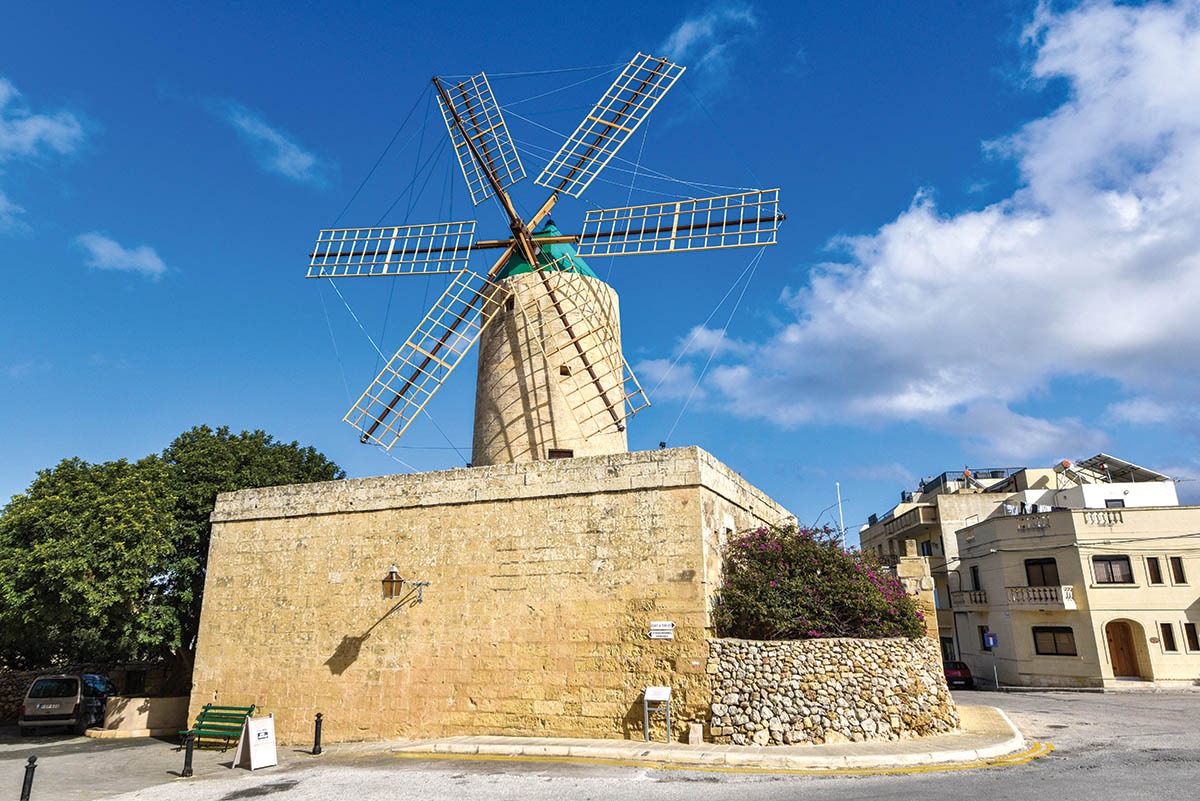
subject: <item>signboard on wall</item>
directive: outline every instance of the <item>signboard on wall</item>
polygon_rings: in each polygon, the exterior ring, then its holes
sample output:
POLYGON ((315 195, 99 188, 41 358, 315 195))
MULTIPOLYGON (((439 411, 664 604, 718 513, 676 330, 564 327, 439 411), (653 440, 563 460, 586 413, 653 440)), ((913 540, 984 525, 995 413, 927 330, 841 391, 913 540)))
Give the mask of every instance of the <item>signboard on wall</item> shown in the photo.
POLYGON ((648 637, 652 639, 673 639, 675 624, 671 621, 652 621, 649 625, 648 637))

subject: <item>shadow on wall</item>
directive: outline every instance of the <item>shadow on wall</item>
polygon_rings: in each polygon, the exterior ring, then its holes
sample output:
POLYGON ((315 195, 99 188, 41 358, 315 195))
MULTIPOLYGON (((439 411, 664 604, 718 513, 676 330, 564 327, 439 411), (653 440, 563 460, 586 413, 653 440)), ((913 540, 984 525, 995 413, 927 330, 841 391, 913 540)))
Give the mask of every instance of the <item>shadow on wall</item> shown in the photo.
POLYGON ((359 636, 345 635, 333 653, 324 663, 329 669, 332 675, 340 676, 358 659, 363 644, 370 636, 373 630, 389 617, 402 608, 410 608, 422 602, 420 590, 416 588, 411 588, 400 598, 396 604, 392 607, 359 636))

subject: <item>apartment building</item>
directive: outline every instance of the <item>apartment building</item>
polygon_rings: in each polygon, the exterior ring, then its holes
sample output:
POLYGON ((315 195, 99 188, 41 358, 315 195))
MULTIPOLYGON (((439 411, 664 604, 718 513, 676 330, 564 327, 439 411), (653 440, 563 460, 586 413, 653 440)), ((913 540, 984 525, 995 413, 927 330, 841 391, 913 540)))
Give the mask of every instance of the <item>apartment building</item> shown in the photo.
POLYGON ((939 634, 945 657, 964 660, 980 680, 1027 686, 1111 686, 1145 681, 1163 685, 1195 682, 1200 675, 1200 549, 1200 507, 1179 506, 1175 485, 1169 477, 1102 453, 1078 464, 1062 463, 1051 469, 1001 469, 941 475, 862 531, 863 547, 889 559, 899 539, 916 538, 929 558, 937 592, 939 634))

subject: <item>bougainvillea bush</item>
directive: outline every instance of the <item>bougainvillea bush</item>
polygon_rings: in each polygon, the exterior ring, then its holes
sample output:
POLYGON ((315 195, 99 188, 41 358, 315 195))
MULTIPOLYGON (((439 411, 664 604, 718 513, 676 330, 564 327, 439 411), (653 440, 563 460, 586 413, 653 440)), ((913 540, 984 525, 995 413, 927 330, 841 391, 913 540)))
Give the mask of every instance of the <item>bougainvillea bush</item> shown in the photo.
POLYGON ((836 531, 828 527, 816 529, 793 526, 762 528, 741 534, 728 543, 724 555, 724 580, 714 612, 718 636, 766 640, 847 637, 861 638, 902 637, 916 638, 924 634, 923 615, 895 577, 867 555, 842 550, 836 531))

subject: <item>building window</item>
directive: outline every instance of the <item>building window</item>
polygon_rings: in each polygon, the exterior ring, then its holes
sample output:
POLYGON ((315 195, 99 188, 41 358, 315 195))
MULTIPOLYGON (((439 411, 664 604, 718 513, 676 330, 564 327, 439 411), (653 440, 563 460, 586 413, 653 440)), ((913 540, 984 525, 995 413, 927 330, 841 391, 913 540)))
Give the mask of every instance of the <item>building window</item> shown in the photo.
POLYGON ((978 591, 982 590, 979 566, 973 564, 970 568, 970 573, 972 584, 972 591, 978 591))
POLYGON ((1125 503, 1124 499, 1106 499, 1105 504, 1106 508, 1125 508, 1125 503))
POLYGON ((985 625, 978 626, 980 649, 983 651, 989 651, 993 650, 987 645, 987 638, 986 636, 989 632, 989 627, 985 625))
POLYGON ((1198 636, 1197 627, 1195 623, 1187 622, 1184 625, 1184 629, 1187 648, 1190 651, 1200 651, 1200 636, 1198 636))
POLYGON ((926 540, 919 543, 919 555, 928 557, 932 555, 932 546, 931 541, 926 540))
POLYGON ((1028 586, 1035 587, 1060 586, 1060 582, 1055 558, 1025 559, 1025 565, 1028 586))
POLYGON ((943 661, 955 661, 957 657, 953 637, 941 637, 940 642, 943 661))
POLYGON ((1178 584, 1186 584, 1186 578, 1182 557, 1173 556, 1168 558, 1173 583, 1178 584))
POLYGON ((549 449, 548 454, 548 458, 552 460, 559 459, 568 459, 573 458, 573 450, 567 449, 549 449))
POLYGON ((1176 652, 1178 651, 1173 624, 1169 623, 1161 623, 1160 627, 1163 650, 1167 652, 1176 652))
POLYGON ((1114 556, 1093 556, 1093 565, 1096 584, 1130 584, 1134 583, 1129 557, 1124 555, 1116 555, 1114 556))
POLYGON ((1164 584, 1160 561, 1159 557, 1146 557, 1148 580, 1150 584, 1164 584))
POLYGON ((1075 656, 1077 652, 1072 628, 1059 626, 1052 627, 1032 627, 1035 651, 1038 655, 1052 655, 1075 656))

